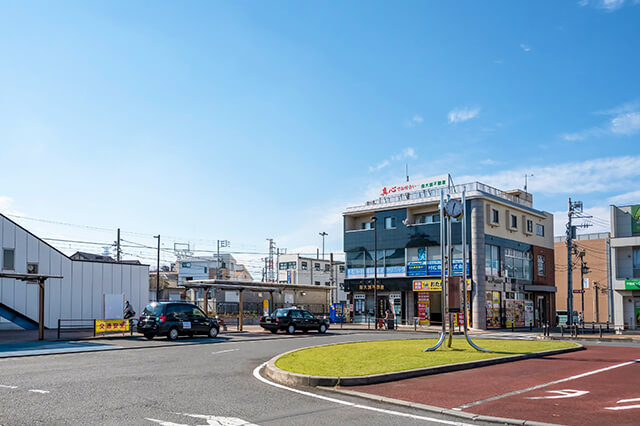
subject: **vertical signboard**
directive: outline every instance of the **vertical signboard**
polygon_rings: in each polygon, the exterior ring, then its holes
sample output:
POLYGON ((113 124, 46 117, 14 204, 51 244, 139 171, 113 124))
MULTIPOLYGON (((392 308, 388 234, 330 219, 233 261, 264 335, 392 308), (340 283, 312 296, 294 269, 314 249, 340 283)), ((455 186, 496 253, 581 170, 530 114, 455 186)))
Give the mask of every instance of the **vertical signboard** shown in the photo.
POLYGON ((640 234, 640 205, 634 205, 632 206, 631 207, 631 213, 632 219, 631 217, 632 227, 632 234, 640 234))

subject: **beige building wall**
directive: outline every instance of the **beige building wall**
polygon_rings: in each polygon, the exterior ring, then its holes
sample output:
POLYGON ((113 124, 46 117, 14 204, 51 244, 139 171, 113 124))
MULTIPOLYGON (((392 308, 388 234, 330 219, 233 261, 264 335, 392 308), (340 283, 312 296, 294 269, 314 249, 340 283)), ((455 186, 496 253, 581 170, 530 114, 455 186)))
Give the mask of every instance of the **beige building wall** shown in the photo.
POLYGON ((497 200, 484 200, 485 215, 485 234, 501 238, 518 241, 523 243, 552 249, 554 248, 553 227, 553 215, 549 213, 543 212, 539 215, 520 208, 511 204, 503 203, 497 200), (536 224, 544 225, 544 236, 540 236, 536 234, 536 224), (515 215, 517 219, 517 225, 515 228, 511 226, 511 215, 515 215), (532 227, 531 232, 527 230, 527 220, 532 221, 532 227), (494 215, 493 211, 498 211, 498 222, 493 221, 494 215))

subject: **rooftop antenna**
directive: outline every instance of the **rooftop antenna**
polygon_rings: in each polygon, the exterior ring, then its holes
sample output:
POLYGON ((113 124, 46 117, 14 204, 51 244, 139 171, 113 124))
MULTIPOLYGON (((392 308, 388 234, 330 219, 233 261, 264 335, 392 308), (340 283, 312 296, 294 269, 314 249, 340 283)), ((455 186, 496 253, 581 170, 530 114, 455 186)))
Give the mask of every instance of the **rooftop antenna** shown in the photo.
POLYGON ((528 177, 532 177, 535 175, 531 174, 526 174, 524 175, 525 181, 524 188, 524 192, 527 192, 527 189, 528 177))
POLYGON ((405 166, 406 178, 406 182, 409 182, 408 166, 408 163, 406 163, 405 166))

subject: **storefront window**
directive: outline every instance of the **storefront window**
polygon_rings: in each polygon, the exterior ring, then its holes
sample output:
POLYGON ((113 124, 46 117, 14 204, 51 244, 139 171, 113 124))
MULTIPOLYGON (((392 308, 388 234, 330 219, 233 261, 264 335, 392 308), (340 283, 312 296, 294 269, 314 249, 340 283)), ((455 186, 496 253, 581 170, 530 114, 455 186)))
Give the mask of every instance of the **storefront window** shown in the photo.
POLYGON ((505 272, 507 277, 512 278, 518 278, 531 280, 531 256, 529 252, 506 248, 505 251, 505 272))
POLYGON ((640 247, 634 247, 633 250, 633 278, 640 278, 640 247))
POLYGON ((434 260, 441 260, 441 250, 440 246, 433 246, 428 248, 427 253, 427 260, 431 261, 434 260))
MULTIPOLYGON (((364 268, 364 251, 356 251, 354 252, 346 252, 346 265, 348 269, 355 268, 364 268)), ((306 270, 306 264, 305 267, 306 270)))
POLYGON ((408 261, 422 261, 426 260, 426 254, 427 248, 425 247, 421 247, 417 248, 408 248, 407 251, 407 257, 408 261))
POLYGON ((385 266, 389 267, 390 266, 405 266, 405 254, 404 249, 392 249, 388 250, 385 250, 385 266))

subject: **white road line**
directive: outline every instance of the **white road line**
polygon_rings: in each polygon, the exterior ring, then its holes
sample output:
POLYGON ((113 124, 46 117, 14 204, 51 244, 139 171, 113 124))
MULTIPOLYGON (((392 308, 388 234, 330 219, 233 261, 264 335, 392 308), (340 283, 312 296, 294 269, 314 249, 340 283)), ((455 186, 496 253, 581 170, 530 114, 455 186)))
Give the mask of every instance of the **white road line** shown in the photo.
POLYGON ((516 395, 539 389, 545 387, 581 378, 629 365, 640 362, 640 359, 635 360, 611 366, 588 372, 562 379, 542 384, 516 391, 511 392, 485 399, 458 406, 454 409, 461 410, 484 403, 493 401, 507 397, 516 395))
POLYGON ((17 386, 1 385, 0 384, 0 388, 15 389, 17 389, 17 386))
POLYGON ((44 390, 34 389, 30 389, 29 392, 39 393, 44 394, 50 393, 50 391, 44 390))
POLYGON ((211 353, 214 354, 220 354, 229 352, 238 351, 239 349, 235 348, 237 349, 230 349, 224 350, 213 352, 211 353))
POLYGON ((276 383, 270 381, 260 375, 260 371, 266 364, 265 362, 254 369, 253 373, 254 377, 264 383, 275 387, 307 396, 346 406, 356 408, 392 415, 443 424, 463 426, 473 426, 466 423, 450 421, 429 417, 410 414, 402 412, 378 408, 346 401, 313 393, 292 388, 276 383))
MULTIPOLYGON (((623 410, 640 408, 640 404, 636 404, 636 405, 623 406, 619 407, 605 407, 605 409, 610 410, 623 410)), ((625 399, 617 401, 617 404, 640 401, 640 398, 634 398, 630 399, 625 399)))

